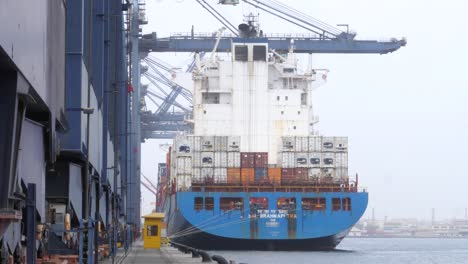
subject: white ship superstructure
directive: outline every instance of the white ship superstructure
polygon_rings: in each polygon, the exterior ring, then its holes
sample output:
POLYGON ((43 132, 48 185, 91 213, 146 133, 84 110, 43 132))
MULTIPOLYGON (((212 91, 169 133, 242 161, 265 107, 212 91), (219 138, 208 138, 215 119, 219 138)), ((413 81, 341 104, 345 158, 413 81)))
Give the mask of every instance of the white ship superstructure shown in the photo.
POLYGON ((312 117, 312 108, 310 99, 312 83, 315 79, 315 73, 311 71, 303 74, 298 73, 296 55, 291 52, 285 57, 269 52, 268 44, 260 38, 254 39, 241 39, 241 41, 232 43, 232 60, 217 60, 207 62, 206 66, 194 72, 194 136, 240 136, 240 152, 268 152, 268 164, 277 164, 278 154, 281 150, 281 138, 287 136, 309 136, 312 117))
MULTIPOLYGON (((217 44, 210 57, 201 62, 198 60, 197 67, 193 73, 193 133, 179 135, 175 139, 171 157, 170 178, 176 181, 177 190, 188 190, 193 186, 212 184, 234 186, 265 185, 272 186, 290 185, 348 184, 348 153, 346 137, 325 137, 317 135, 313 128, 317 118, 313 116, 311 94, 317 83, 315 71, 311 69, 303 73, 298 68, 298 60, 292 50, 283 55, 269 49, 267 39, 246 36, 232 40, 232 51, 228 59, 219 59, 215 51, 217 44)), ((244 32, 255 34, 256 30, 249 22, 244 32)))

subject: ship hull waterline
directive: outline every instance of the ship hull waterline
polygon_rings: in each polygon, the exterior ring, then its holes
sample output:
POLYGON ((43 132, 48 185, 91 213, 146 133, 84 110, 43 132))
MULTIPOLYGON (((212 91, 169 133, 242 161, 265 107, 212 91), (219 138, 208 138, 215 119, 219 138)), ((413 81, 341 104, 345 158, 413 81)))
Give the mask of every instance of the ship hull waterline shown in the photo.
MULTIPOLYGON (((231 216, 222 213, 218 216, 215 212, 203 220, 201 216, 202 212, 193 210, 193 197, 202 195, 202 193, 192 193, 188 192, 171 195, 164 207, 166 213, 167 231, 168 236, 171 240, 194 248, 206 250, 249 250, 272 251, 324 251, 333 250, 346 236, 362 215, 367 207, 368 197, 367 193, 338 193, 320 194, 321 196, 334 197, 339 195, 353 197, 355 202, 353 210, 339 213, 328 211, 306 215, 309 213, 297 209, 297 217, 303 215, 302 219, 279 219, 273 220, 280 223, 279 228, 284 232, 276 234, 277 237, 271 236, 272 232, 263 232, 269 229, 262 220, 270 221, 272 219, 245 219, 246 215, 237 220, 240 212, 232 212, 231 216), (337 227, 334 221, 339 221, 341 226, 337 227), (310 234, 311 229, 315 234, 310 234), (243 229, 240 225, 246 225, 243 229), (246 230, 241 232, 235 230, 246 230)), ((284 197, 285 193, 275 193, 274 197, 284 197)), ((221 197, 216 193, 203 193, 210 196, 221 197)), ((319 194, 313 193, 299 195, 303 196, 314 196, 319 194)), ((230 194, 236 196, 241 194, 230 194)), ((260 196, 265 194, 255 194, 260 196)))

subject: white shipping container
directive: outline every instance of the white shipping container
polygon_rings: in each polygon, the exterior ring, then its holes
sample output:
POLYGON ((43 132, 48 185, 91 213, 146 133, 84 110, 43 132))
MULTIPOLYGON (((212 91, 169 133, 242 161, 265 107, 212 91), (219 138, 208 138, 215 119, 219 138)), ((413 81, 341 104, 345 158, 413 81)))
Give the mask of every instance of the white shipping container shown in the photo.
POLYGON ((214 152, 201 152, 201 167, 214 167, 214 152))
POLYGON ((201 152, 193 152, 192 164, 194 168, 198 168, 201 167, 201 152))
POLYGON ((174 141, 175 142, 174 147, 175 145, 175 151, 177 156, 191 156, 192 154, 193 149, 192 144, 190 138, 189 138, 184 135, 178 135, 174 141))
POLYGON ((348 169, 347 167, 339 167, 335 169, 335 174, 336 178, 344 178, 348 179, 349 178, 348 169))
POLYGON ((322 155, 322 167, 327 167, 332 168, 336 166, 336 160, 335 153, 333 152, 323 152, 322 155))
POLYGON ((348 150, 348 138, 346 137, 335 137, 335 148, 337 152, 347 152, 348 150))
POLYGON ((308 150, 308 137, 301 137, 297 136, 299 137, 295 137, 295 146, 294 151, 299 152, 307 152, 308 150))
POLYGON ((335 176, 335 169, 333 168, 321 168, 321 177, 330 177, 334 178, 335 176))
POLYGON ((336 167, 348 167, 348 153, 346 152, 338 152, 336 153, 335 154, 335 161, 336 167))
POLYGON ((201 169, 199 168, 193 168, 192 170, 193 180, 196 182, 201 182, 202 179, 201 174, 201 169))
POLYGON ((217 183, 227 183, 227 169, 225 168, 215 168, 214 171, 214 181, 217 183))
POLYGON ((240 137, 238 136, 229 136, 228 139, 228 151, 231 152, 239 152, 240 150, 240 137))
POLYGON ((214 137, 212 136, 203 136, 201 140, 201 145, 202 151, 213 151, 214 149, 214 137))
POLYGON ((240 160, 240 153, 238 152, 228 152, 227 155, 227 164, 229 168, 240 168, 241 165, 240 160))
POLYGON ((334 179, 333 177, 333 182, 336 184, 344 184, 348 183, 348 178, 344 177, 339 177, 335 175, 334 179))
POLYGON ((186 191, 190 189, 191 188, 191 184, 192 178, 190 175, 178 174, 176 178, 177 186, 178 191, 186 191))
POLYGON ((301 149, 297 151, 304 152, 308 152, 309 138, 307 137, 302 137, 300 138, 301 140, 301 149))
POLYGON ((310 152, 320 152, 322 149, 322 137, 320 136, 312 136, 308 138, 309 143, 308 150, 310 152))
POLYGON ((284 152, 295 151, 296 147, 296 143, 295 137, 282 137, 282 151, 284 152))
POLYGON ((295 154, 295 167, 310 167, 308 160, 308 156, 309 156, 307 152, 299 152, 295 154))
POLYGON ((284 168, 294 168, 295 166, 295 154, 297 153, 291 152, 285 152, 281 153, 281 155, 282 159, 281 160, 281 167, 284 168))
POLYGON ((214 139, 214 151, 217 152, 226 152, 228 148, 228 137, 226 136, 215 136, 214 139))
POLYGON ((206 180, 208 178, 213 178, 214 173, 214 169, 212 168, 201 168, 201 177, 202 181, 206 180))
POLYGON ((177 174, 185 174, 190 175, 192 172, 192 158, 190 157, 178 157, 177 160, 177 174))
POLYGON ((308 164, 309 162, 310 167, 315 168, 320 168, 322 163, 322 153, 320 152, 310 152, 309 155, 308 164))
POLYGON ((191 142, 192 140, 193 150, 196 152, 201 152, 202 150, 201 141, 202 141, 200 136, 189 136, 192 138, 191 142))
POLYGON ((214 166, 217 167, 221 167, 226 168, 228 166, 227 161, 227 152, 214 152, 214 166))
POLYGON ((309 179, 310 178, 319 178, 321 174, 321 169, 319 168, 310 168, 308 172, 309 179))
POLYGON ((334 152, 335 150, 335 146, 334 137, 323 137, 322 140, 322 152, 334 152))

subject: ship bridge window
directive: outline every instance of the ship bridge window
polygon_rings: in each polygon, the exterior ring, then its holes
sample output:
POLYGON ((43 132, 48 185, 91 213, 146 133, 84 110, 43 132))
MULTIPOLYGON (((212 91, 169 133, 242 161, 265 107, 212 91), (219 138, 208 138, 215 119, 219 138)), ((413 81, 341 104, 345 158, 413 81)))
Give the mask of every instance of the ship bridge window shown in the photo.
POLYGON ((332 165, 333 163, 333 159, 331 158, 325 158, 324 160, 324 164, 327 165, 332 165))
POLYGON ((283 71, 283 73, 294 73, 294 68, 284 68, 283 71))
POLYGON ((220 209, 223 211, 227 211, 238 210, 243 211, 243 198, 225 197, 221 198, 220 199, 220 209))
POLYGON ((307 105, 307 93, 301 93, 301 105, 307 105))
POLYGON ((253 60, 256 61, 266 61, 266 46, 261 45, 257 45, 253 47, 253 60))
POLYGON ((343 198, 342 201, 342 207, 344 211, 351 211, 351 198, 347 197, 348 198, 343 198))
POLYGON ((302 201, 302 209, 305 210, 320 211, 324 211, 326 208, 326 202, 325 198, 322 198, 318 197, 316 198, 303 198, 302 201))
POLYGON ((220 94, 218 93, 209 93, 206 92, 202 93, 202 104, 219 104, 220 102, 220 94))
POLYGON ((246 46, 235 46, 235 60, 238 61, 247 61, 248 59, 248 47, 246 46))
POLYGON ((341 199, 339 198, 332 198, 332 210, 335 211, 341 210, 341 199))
POLYGON ((268 199, 265 197, 253 197, 249 199, 249 204, 250 210, 264 210, 268 209, 268 199))
POLYGON ((296 198, 292 197, 293 198, 278 198, 277 201, 277 209, 282 210, 295 210, 296 208, 296 198))
POLYGON ((194 209, 197 210, 202 210, 203 208, 203 197, 195 197, 194 200, 194 209))
POLYGON ((205 200, 205 210, 211 210, 211 212, 214 208, 214 198, 212 197, 206 197, 205 200))

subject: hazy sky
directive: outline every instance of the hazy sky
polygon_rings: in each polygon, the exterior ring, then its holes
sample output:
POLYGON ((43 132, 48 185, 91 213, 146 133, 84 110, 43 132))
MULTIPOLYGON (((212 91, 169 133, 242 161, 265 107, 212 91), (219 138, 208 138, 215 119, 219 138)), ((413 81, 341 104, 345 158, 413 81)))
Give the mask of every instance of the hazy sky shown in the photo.
MULTIPOLYGON (((378 0, 292 0, 283 2, 331 25, 349 24, 352 30, 357 32, 357 38, 380 40, 393 37, 407 37, 408 45, 395 53, 384 55, 366 55, 326 54, 313 56, 313 68, 326 68, 330 70, 327 84, 314 93, 315 113, 321 118, 317 129, 324 135, 349 137, 349 161, 351 174, 358 172, 360 177, 360 185, 368 187, 370 198, 367 215, 375 208, 377 217, 400 217, 431 218, 431 208, 436 208, 436 219, 464 217, 464 208, 468 207, 468 53, 467 18, 468 2, 463 0, 430 1, 378 0)), ((188 32, 193 24, 196 32, 215 32, 221 25, 193 0, 146 0, 149 24, 144 27, 144 33, 155 31, 160 36, 166 36, 172 32, 188 32)), ((206 0, 217 7, 235 26, 242 21, 242 14, 250 12, 260 13, 261 28, 267 33, 305 32, 299 28, 245 4, 236 7, 216 5, 217 0, 206 0)), ((163 162, 163 154, 158 145, 164 141, 151 140, 142 147, 142 172, 156 181, 156 162, 163 162)), ((186 61, 188 54, 152 54, 179 67, 186 61)), ((150 212, 154 196, 142 188, 143 198, 143 213, 150 212)))

